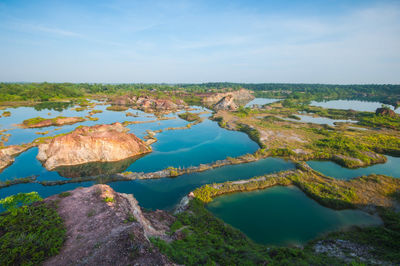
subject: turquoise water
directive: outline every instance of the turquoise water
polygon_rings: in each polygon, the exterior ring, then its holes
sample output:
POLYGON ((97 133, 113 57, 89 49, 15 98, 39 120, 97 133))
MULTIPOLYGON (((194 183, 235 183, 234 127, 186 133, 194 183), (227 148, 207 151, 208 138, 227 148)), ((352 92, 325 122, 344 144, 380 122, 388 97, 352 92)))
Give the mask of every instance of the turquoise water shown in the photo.
MULTIPOLYGON (((111 164, 106 169, 119 172, 124 171, 128 168, 129 171, 147 172, 160 170, 169 166, 178 167, 196 166, 203 163, 208 163, 225 158, 229 156, 234 157, 248 153, 252 153, 258 149, 258 145, 249 139, 247 135, 241 132, 228 131, 219 127, 216 122, 206 119, 201 123, 190 128, 191 129, 165 131, 157 134, 158 142, 152 145, 153 152, 125 166, 120 163, 116 168, 111 164)), ((67 133, 82 125, 89 126, 100 124, 107 124, 126 121, 148 121, 157 119, 154 115, 131 109, 127 112, 133 112, 139 117, 127 117, 125 112, 117 112, 105 110, 110 105, 98 105, 93 109, 104 111, 92 116, 100 119, 96 121, 87 121, 71 125, 65 125, 54 131, 55 127, 48 127, 41 129, 25 129, 14 127, 26 119, 39 116, 46 118, 51 118, 59 116, 78 116, 83 117, 88 114, 90 110, 79 112, 72 110, 70 105, 68 109, 49 110, 32 107, 9 108, 4 111, 11 111, 11 117, 0 117, 0 129, 11 129, 6 132, 11 134, 5 145, 28 143, 41 136, 35 132, 51 131, 45 136, 50 136, 62 133, 67 133)), ((37 148, 33 148, 17 157, 15 163, 0 173, 0 180, 5 180, 32 175, 40 175, 41 180, 49 180, 62 179, 62 177, 54 171, 50 172, 43 168, 40 163, 36 160, 37 148)), ((145 130, 157 130, 172 127, 179 127, 186 126, 188 122, 179 118, 174 112, 166 116, 175 119, 139 124, 133 124, 126 127, 141 139, 147 134, 145 130)), ((204 111, 204 108, 196 107, 196 112, 204 111)), ((90 170, 82 175, 91 175, 90 170)), ((201 116, 206 118, 211 114, 204 114, 201 116)), ((96 170, 92 175, 99 174, 96 170)), ((96 168, 102 170, 100 166, 96 168)))
POLYGON ((253 105, 257 105, 261 106, 267 104, 279 101, 282 99, 263 98, 256 98, 254 99, 245 105, 245 107, 252 107, 253 105))
POLYGON ((239 229, 256 242, 264 244, 277 245, 289 245, 291 244, 300 245, 325 233, 337 230, 354 225, 376 225, 381 223, 380 219, 363 212, 354 210, 350 210, 336 211, 322 206, 308 197, 296 187, 273 187, 265 190, 224 195, 213 200, 207 207, 212 213, 223 220, 227 223, 239 229))
MULTIPOLYGON (((258 145, 241 132, 230 131, 220 128, 216 122, 206 119, 202 123, 193 126, 189 129, 165 131, 157 134, 158 141, 152 145, 153 152, 132 161, 126 161, 114 163, 86 165, 77 167, 66 167, 57 171, 47 171, 36 158, 39 148, 32 148, 16 157, 15 162, 0 173, 0 180, 4 181, 38 174, 38 180, 42 181, 65 180, 69 177, 116 173, 125 171, 146 172, 158 171, 170 166, 177 167, 189 167, 224 159, 229 156, 234 157, 254 152, 258 149, 258 145)), ((293 164, 283 160, 271 158, 267 160, 239 166, 226 167, 202 173, 170 179, 123 182, 116 182, 111 184, 117 191, 137 194, 138 199, 144 207, 155 208, 170 208, 179 201, 181 197, 196 187, 206 183, 217 181, 223 182, 231 178, 247 178, 272 172, 293 168, 293 164), (158 190, 164 191, 157 196, 146 192, 158 190)), ((138 117, 126 117, 125 112, 115 112, 106 110, 107 105, 100 105, 93 108, 97 110, 103 110, 103 113, 95 114, 94 117, 99 117, 99 121, 87 121, 69 126, 65 126, 51 134, 67 133, 80 125, 90 125, 115 122, 155 120, 155 116, 136 110, 127 110, 138 114, 138 117)), ((85 116, 89 111, 78 112, 68 109, 58 111, 46 109, 38 110, 32 107, 10 108, 12 121, 7 118, 0 118, 0 123, 7 128, 26 119, 38 116, 46 117, 67 116, 85 116)), ((38 191, 44 197, 81 186, 89 186, 94 182, 90 182, 54 186, 44 186, 37 184, 22 184, 0 189, 0 198, 20 192, 38 191)), ((154 130, 185 126, 188 122, 178 118, 176 113, 167 115, 176 119, 165 120, 149 123, 128 125, 129 130, 141 138, 145 135, 147 129, 154 130)), ((44 129, 15 129, 8 132, 12 134, 7 145, 13 143, 17 144, 29 142, 38 137, 34 132, 53 129, 49 127, 44 129)), ((197 108, 197 112, 204 111, 204 108, 197 108)), ((207 118, 208 114, 204 114, 203 117, 207 118)))
POLYGON ((325 175, 339 179, 348 179, 364 175, 375 174, 382 174, 400 178, 400 158, 398 157, 386 156, 388 161, 384 164, 378 164, 362 168, 352 169, 346 168, 339 165, 333 162, 327 161, 308 161, 307 164, 315 170, 319 171, 325 175))
MULTIPOLYGON (((329 101, 325 101, 321 102, 311 101, 310 105, 323 107, 324 108, 339 109, 343 109, 345 110, 350 109, 358 111, 364 111, 375 112, 378 107, 379 109, 382 105, 382 103, 376 102, 361 101, 355 100, 331 100, 329 101)), ((396 113, 400 113, 400 109, 398 107, 395 111, 396 113)), ((393 105, 391 108, 394 109, 393 105)))
MULTIPOLYGON (((82 125, 85 126, 92 126, 98 124, 110 124, 115 122, 134 121, 149 121, 157 119, 154 115, 145 113, 139 110, 129 109, 127 112, 137 113, 138 117, 127 117, 125 112, 117 112, 105 110, 110 105, 98 105, 93 109, 104 111, 101 113, 95 114, 91 117, 99 118, 98 122, 89 120, 71 125, 65 125, 61 127, 48 127, 36 129, 25 129, 19 128, 15 125, 23 123, 23 120, 39 116, 45 118, 54 118, 58 116, 73 117, 84 117, 88 115, 91 110, 86 110, 78 112, 71 109, 73 108, 60 111, 51 110, 47 109, 37 110, 33 107, 27 107, 9 108, 2 111, 11 111, 11 117, 0 117, 0 130, 4 129, 8 129, 7 133, 11 134, 11 135, 5 145, 15 145, 32 142, 33 140, 42 136, 35 133, 40 132, 51 131, 44 136, 51 136, 63 133, 67 133, 82 125)), ((171 114, 167 117, 174 117, 177 119, 160 121, 152 123, 138 124, 130 125, 128 128, 139 137, 143 137, 146 133, 147 128, 153 130, 164 128, 163 125, 169 124, 167 126, 176 127, 185 126, 188 122, 181 119, 174 114, 171 114)))
MULTIPOLYGON (((219 182, 224 182, 230 180, 246 179, 257 176, 294 168, 294 164, 279 158, 269 158, 250 163, 237 165, 226 166, 203 172, 179 176, 180 177, 146 180, 123 181, 108 183, 112 188, 118 192, 133 194, 142 207, 154 209, 171 209, 187 194, 196 188, 208 183, 219 182)), ((21 192, 26 192, 37 191, 42 197, 46 197, 82 186, 89 186, 94 184, 94 182, 87 182, 83 183, 73 183, 64 185, 50 186, 43 186, 39 184, 22 184, 0 189, 1 198, 21 192)))

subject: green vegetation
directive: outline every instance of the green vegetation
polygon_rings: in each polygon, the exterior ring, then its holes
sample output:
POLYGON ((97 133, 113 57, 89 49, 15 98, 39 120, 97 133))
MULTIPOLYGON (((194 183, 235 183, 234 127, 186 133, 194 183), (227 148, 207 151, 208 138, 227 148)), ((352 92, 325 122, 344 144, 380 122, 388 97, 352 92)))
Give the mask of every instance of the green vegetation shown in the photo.
POLYGON ((157 238, 152 238, 151 242, 155 245, 175 263, 189 265, 262 265, 266 264, 277 265, 320 265, 324 264, 331 265, 339 265, 341 261, 321 255, 317 255, 295 248, 275 248, 257 244, 248 239, 244 234, 228 225, 208 212, 200 201, 195 199, 191 201, 188 211, 182 213, 177 215, 177 219, 171 228, 171 232, 179 235, 179 239, 169 243, 157 238))
POLYGON ((400 153, 400 139, 396 136, 380 134, 371 134, 354 137, 347 136, 340 133, 327 130, 319 130, 320 133, 326 137, 316 140, 308 147, 314 150, 314 154, 316 158, 321 158, 332 159, 341 164, 347 167, 360 167, 360 162, 351 158, 354 158, 359 160, 366 165, 379 162, 384 162, 385 158, 373 152, 383 153, 387 153, 395 155, 400 153))
POLYGON ((370 127, 387 128, 396 130, 400 130, 400 116, 393 117, 382 115, 370 114, 362 116, 357 124, 370 127))
POLYGON ((178 115, 180 118, 185 120, 189 122, 200 121, 201 119, 199 115, 195 113, 186 112, 184 113, 178 114, 178 115))
POLYGON ((65 238, 65 230, 62 219, 59 217, 54 203, 38 203, 28 206, 27 205, 40 199, 36 192, 24 194, 20 193, 1 200, 2 204, 11 211, 0 215, 0 260, 2 265, 37 265, 41 263, 46 259, 57 254, 63 243, 65 238), (22 207, 17 208, 15 207, 22 204, 22 207))
POLYGON ((129 213, 126 221, 129 222, 136 222, 137 221, 133 215, 129 213))
MULTIPOLYGON (((27 119, 22 122, 22 125, 25 127, 34 127, 38 124, 42 122, 47 121, 50 123, 45 125, 46 126, 50 126, 59 125, 59 120, 62 119, 66 118, 67 117, 59 116, 58 117, 46 119, 47 118, 38 117, 27 119)), ((81 122, 86 120, 83 118, 78 118, 75 122, 81 122)))
POLYGON ((2 114, 3 117, 10 117, 11 116, 11 112, 9 111, 4 111, 2 114))
POLYGON ((27 119, 22 122, 23 125, 28 126, 32 126, 41 122, 48 120, 49 119, 47 119, 40 117, 37 117, 33 118, 27 119))
POLYGON ((30 177, 18 178, 12 179, 10 180, 0 181, 0 188, 3 188, 18 184, 28 183, 32 183, 32 182, 36 181, 37 177, 38 176, 28 176, 30 177))
POLYGON ((238 126, 238 130, 246 133, 250 138, 251 139, 257 143, 261 148, 264 148, 264 145, 260 139, 260 134, 257 129, 254 128, 248 125, 244 124, 239 124, 238 126))
POLYGON ((347 240, 367 246, 372 248, 368 251, 381 261, 386 261, 394 263, 396 265, 400 264, 400 213, 394 211, 394 210, 386 208, 378 208, 378 212, 384 223, 383 226, 362 228, 353 228, 353 230, 342 232, 331 233, 327 237, 323 238, 328 241, 335 239, 342 239, 347 240))
POLYGON ((178 169, 174 167, 169 167, 165 169, 169 171, 170 178, 171 177, 175 177, 179 175, 179 169, 178 169))
POLYGON ((24 101, 28 100, 41 101, 47 101, 53 99, 60 99, 81 97, 84 95, 84 91, 82 89, 79 84, 63 83, 0 83, 0 97, 1 101, 24 101))
POLYGON ((110 105, 112 106, 108 106, 106 109, 106 110, 113 111, 125 111, 129 109, 129 107, 120 105, 110 105))
POLYGON ((230 83, 224 82, 196 84, 177 84, 173 85, 163 84, 99 84, 77 83, 48 83, 0 83, 0 102, 9 101, 44 101, 76 98, 80 98, 89 95, 98 95, 123 94, 130 93, 136 95, 151 92, 161 97, 165 96, 167 92, 174 91, 178 93, 172 97, 178 97, 184 100, 187 104, 194 105, 202 105, 202 98, 194 93, 216 92, 229 88, 235 90, 242 88, 253 90, 256 97, 301 99, 312 100, 343 99, 356 99, 377 101, 392 105, 396 105, 398 101, 400 93, 400 85, 378 85, 374 84, 366 85, 341 85, 319 84, 306 84, 262 83, 258 84, 244 83, 230 83))
POLYGON ((321 205, 327 206, 331 208, 337 209, 354 208, 354 202, 359 198, 353 188, 349 187, 342 187, 334 183, 322 182, 311 180, 306 181, 302 179, 298 176, 293 176, 291 179, 292 182, 299 187, 308 195, 312 198, 316 199, 321 205))
POLYGON ((107 203, 111 203, 115 202, 115 199, 112 197, 106 197, 102 200, 107 203))
POLYGON ((43 200, 42 199, 37 192, 31 192, 29 193, 18 193, 18 194, 7 197, 0 200, 0 205, 8 211, 13 215, 16 215, 19 209, 26 210, 27 206, 35 202, 39 201, 43 200))

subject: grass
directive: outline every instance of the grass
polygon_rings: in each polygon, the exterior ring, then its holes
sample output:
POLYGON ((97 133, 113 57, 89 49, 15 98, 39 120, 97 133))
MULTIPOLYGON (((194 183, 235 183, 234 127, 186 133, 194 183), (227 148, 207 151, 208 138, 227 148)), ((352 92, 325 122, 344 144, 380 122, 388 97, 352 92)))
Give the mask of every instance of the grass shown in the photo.
POLYGON ((44 121, 49 120, 41 117, 36 117, 34 118, 27 119, 22 122, 23 125, 28 126, 32 126, 44 121))
POLYGON ((189 122, 200 121, 200 119, 201 119, 199 115, 195 113, 186 112, 184 113, 178 114, 178 115, 180 118, 185 120, 189 122))
POLYGON ((112 106, 108 106, 106 109, 106 110, 113 111, 125 111, 129 109, 129 107, 118 105, 110 105, 112 106))
POLYGON ((238 126, 238 130, 243 132, 247 134, 249 137, 251 139, 257 143, 261 148, 264 148, 264 145, 260 139, 260 134, 257 129, 254 128, 248 125, 244 124, 239 124, 238 126))
MULTIPOLYGON (((25 127, 32 127, 44 121, 49 121, 52 123, 48 126, 53 125, 57 125, 58 120, 60 119, 67 118, 65 117, 59 116, 57 117, 48 119, 40 117, 37 117, 24 120, 22 123, 25 127)), ((83 118, 79 118, 77 122, 81 122, 85 120, 83 118)))
POLYGON ((50 205, 42 203, 37 203, 26 208, 20 208, 15 215, 9 213, 5 213, 0 216, 0 260, 2 265, 38 265, 48 258, 57 254, 64 242, 66 231, 62 220, 57 213, 55 204, 50 205))

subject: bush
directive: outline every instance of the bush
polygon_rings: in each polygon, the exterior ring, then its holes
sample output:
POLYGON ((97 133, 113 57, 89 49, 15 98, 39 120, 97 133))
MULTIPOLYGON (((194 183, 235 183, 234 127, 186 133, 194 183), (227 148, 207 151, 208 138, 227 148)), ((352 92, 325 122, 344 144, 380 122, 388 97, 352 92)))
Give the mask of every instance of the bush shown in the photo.
POLYGON ((2 265, 38 265, 46 259, 58 253, 65 239, 65 230, 62 219, 59 216, 54 206, 49 206, 43 203, 38 203, 34 206, 30 206, 25 208, 19 208, 13 213, 3 214, 0 218, 0 260, 2 265))

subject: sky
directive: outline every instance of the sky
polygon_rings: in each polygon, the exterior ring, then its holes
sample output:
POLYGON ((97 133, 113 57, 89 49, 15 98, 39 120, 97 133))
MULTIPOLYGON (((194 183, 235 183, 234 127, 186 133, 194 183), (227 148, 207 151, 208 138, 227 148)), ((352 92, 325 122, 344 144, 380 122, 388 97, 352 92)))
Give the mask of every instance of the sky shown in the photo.
POLYGON ((204 82, 299 83, 362 84, 369 83, 400 84, 400 1, 340 0, 265 1, 245 0, 154 1, 100 0, 91 1, 27 0, 0 0, 0 82, 90 82, 113 83, 192 83, 204 82))

